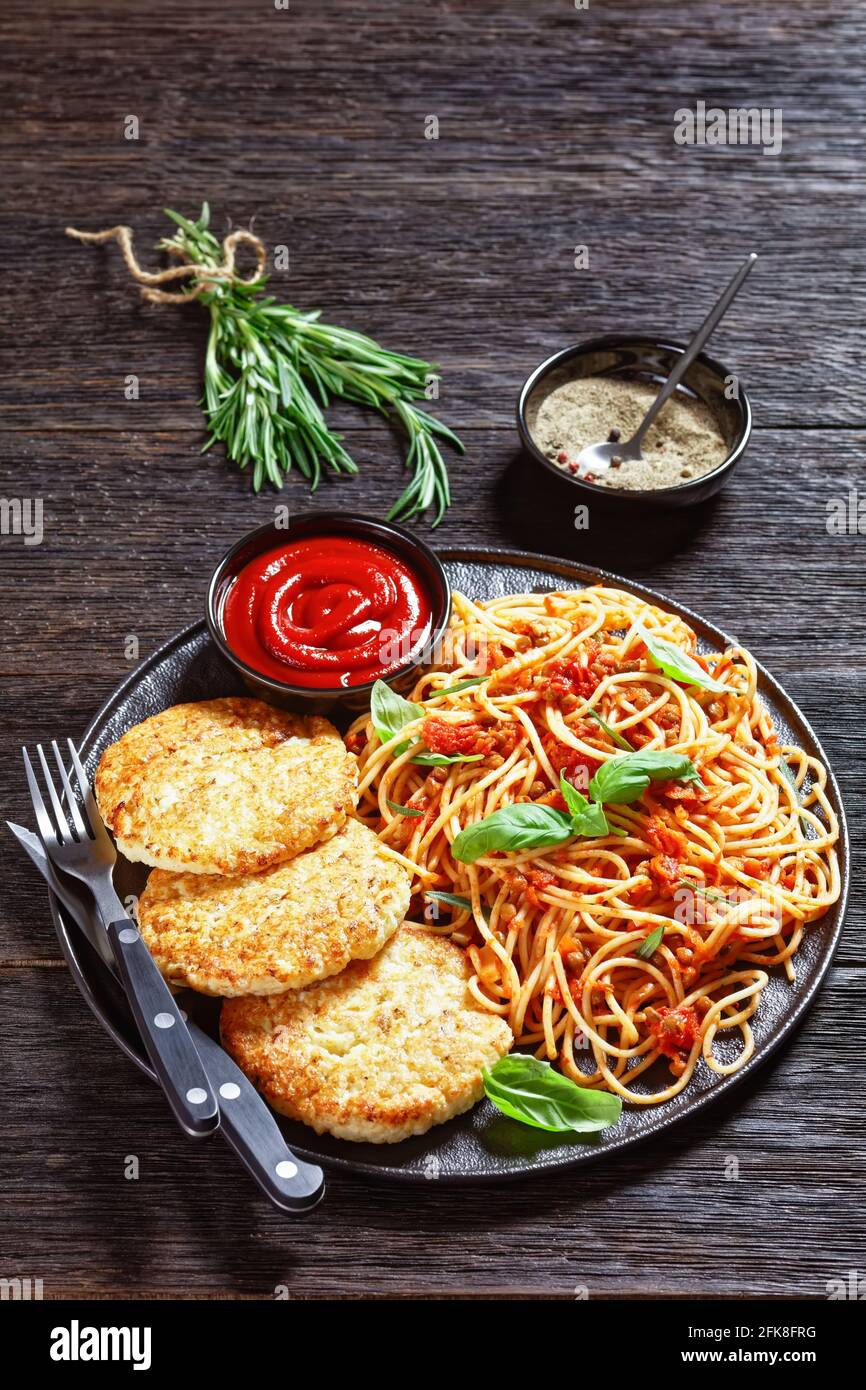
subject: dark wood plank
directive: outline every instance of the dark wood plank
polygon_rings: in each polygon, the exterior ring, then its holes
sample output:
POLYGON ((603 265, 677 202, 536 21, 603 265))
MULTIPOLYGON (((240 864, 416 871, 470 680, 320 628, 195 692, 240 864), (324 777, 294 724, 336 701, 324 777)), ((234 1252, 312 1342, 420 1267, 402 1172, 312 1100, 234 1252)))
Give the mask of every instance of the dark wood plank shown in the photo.
MULTIPOLYGON (((606 179, 559 188, 494 186, 484 192, 496 213, 480 220, 474 192, 455 189, 447 170, 433 189, 410 182, 394 207, 387 182, 372 188, 326 184, 301 216, 290 201, 237 191, 229 204, 213 205, 217 230, 256 216, 256 227, 269 246, 288 245, 292 272, 274 274, 271 288, 283 299, 370 334, 387 345, 442 364, 441 411, 452 423, 509 424, 519 388, 536 364, 566 344, 617 331, 656 331, 684 340, 696 327, 747 248, 759 249, 759 266, 713 342, 713 354, 739 376, 762 426, 863 425, 861 309, 866 287, 861 251, 866 227, 858 185, 841 172, 830 177, 837 220, 828 226, 815 172, 806 171, 788 210, 794 221, 778 236, 778 189, 745 204, 749 211, 720 240, 718 228, 753 185, 749 174, 725 173, 723 188, 688 209, 657 192, 617 221, 623 225, 611 242, 609 205, 622 181, 615 164, 606 179), (589 270, 573 268, 576 245, 589 248, 589 270)), ((5 216, 9 261, 24 266, 15 294, 27 308, 14 347, 25 363, 20 379, 24 392, 6 400, 2 413, 10 427, 201 428, 197 401, 207 322, 201 309, 143 306, 116 249, 84 247, 62 236, 64 222, 92 229, 122 221, 134 224, 145 265, 160 263, 146 248, 168 229, 156 210, 162 200, 196 216, 196 193, 155 189, 117 197, 96 218, 75 189, 53 224, 29 211, 5 216), (140 399, 124 400, 127 374, 139 377, 140 399), (72 301, 62 302, 55 286, 75 282, 72 301)), ((394 142, 394 163, 419 140, 408 134, 394 142)), ((686 174, 683 192, 695 185, 686 174)))
POLYGON ((195 311, 139 309, 117 254, 73 245, 62 236, 63 225, 134 225, 143 257, 167 226, 159 211, 166 204, 191 212, 206 195, 219 228, 251 219, 269 243, 289 246, 292 266, 273 281, 283 296, 442 362, 447 372, 444 403, 458 422, 505 423, 521 381, 537 361, 566 342, 626 327, 651 327, 682 336, 696 324, 745 247, 762 252, 760 268, 713 344, 754 395, 758 421, 773 425, 864 424, 861 381, 864 206, 856 171, 857 85, 841 80, 836 55, 856 52, 863 23, 854 4, 788 5, 784 19, 746 0, 727 6, 725 24, 699 4, 674 21, 666 4, 612 4, 577 13, 568 5, 458 1, 426 7, 333 2, 254 17, 233 4, 166 7, 164 0, 145 14, 85 2, 66 7, 49 43, 26 15, 6 22, 21 68, 0 140, 6 159, 4 232, 16 299, 15 392, 5 407, 10 425, 97 424, 151 429, 194 424, 202 334, 195 311), (778 159, 751 147, 685 150, 673 143, 674 112, 698 97, 725 108, 750 101, 783 109, 787 140, 778 159), (204 70, 199 56, 218 21, 220 61, 204 70), (143 399, 129 407, 121 390, 127 371, 140 375, 143 399), (36 191, 41 150, 50 164, 50 199, 36 191), (123 118, 131 112, 140 120, 140 140, 123 139, 123 118), (574 246, 589 247, 589 271, 574 270, 574 246), (427 114, 439 115, 440 139, 423 138, 427 114), (623 83, 612 75, 635 67, 643 80, 623 83), (98 67, 95 91, 82 75, 98 67))
MULTIPOLYGON (((588 530, 575 530, 571 491, 548 492, 544 474, 526 466, 517 446, 516 430, 474 429, 462 428, 468 453, 450 457, 454 505, 433 535, 419 522, 416 529, 435 544, 489 543, 569 556, 640 578, 685 603, 741 638, 783 681, 799 673, 811 679, 863 670, 866 642, 854 618, 866 581, 860 558, 862 536, 828 532, 830 512, 858 489, 866 431, 758 431, 726 489, 705 507, 687 509, 667 522, 653 512, 622 520, 592 512, 588 530)), ((68 671, 64 633, 92 679, 118 680, 129 668, 121 646, 127 633, 139 634, 142 656, 178 628, 202 616, 204 593, 211 570, 226 548, 245 531, 273 517, 275 506, 384 512, 403 486, 400 446, 375 420, 345 436, 361 467, 355 478, 327 478, 313 497, 301 475, 292 474, 284 491, 252 495, 247 477, 225 462, 220 447, 202 461, 199 433, 51 431, 5 438, 6 450, 19 449, 20 475, 43 501, 45 543, 27 547, 22 537, 4 537, 0 564, 41 606, 37 625, 13 605, 5 610, 4 669, 9 676, 68 671)), ((809 703, 808 679, 791 693, 809 703)), ((83 713, 96 702, 93 694, 80 692, 83 713)))
POLYGON ((194 1146, 177 1134, 161 1097, 97 1029, 64 971, 0 971, 0 1005, 8 1034, 19 1040, 5 1073, 7 1173, 4 1177, 3 1267, 45 1280, 45 1297, 116 1293, 188 1297, 221 1293, 268 1298, 284 1283, 293 1298, 348 1292, 376 1294, 525 1292, 573 1299, 577 1285, 587 1285, 591 1295, 824 1296, 826 1281, 859 1266, 866 1227, 860 1193, 863 1101, 848 1085, 859 1064, 862 1043, 837 1019, 865 1005, 863 971, 838 969, 794 1041, 730 1103, 721 1103, 698 1120, 601 1167, 504 1186, 394 1188, 331 1173, 324 1205, 307 1221, 295 1223, 266 1207, 219 1139, 194 1146), (128 1155, 139 1159, 138 1181, 123 1176, 128 1155), (849 1095, 828 1113, 823 1096, 849 1095), (52 1020, 50 1028, 35 1029, 35 1017, 52 1020))
MULTIPOLYGON (((269 1296, 284 1282, 293 1296, 528 1293, 570 1298, 581 1283, 594 1295, 823 1295, 827 1280, 863 1266, 861 1057, 864 1043, 863 730, 866 725, 863 536, 827 534, 827 504, 861 486, 865 423, 862 330, 866 307, 862 141, 864 14, 853 0, 712 6, 614 0, 577 13, 567 0, 446 0, 434 5, 293 0, 288 13, 216 0, 131 7, 119 0, 50 2, 0 17, 17 73, 0 128, 5 345, 0 350, 0 495, 44 500, 45 544, 0 537, 3 726, 0 789, 4 814, 27 820, 17 745, 62 729, 76 734, 129 669, 124 639, 137 636, 141 657, 200 614, 207 572, 227 544, 272 512, 217 455, 201 462, 198 397, 206 321, 200 311, 142 307, 115 252, 74 246, 61 228, 131 222, 149 264, 165 204, 189 211, 207 196, 219 230, 252 218, 269 245, 288 244, 291 269, 273 275, 278 295, 443 363, 440 411, 466 438, 467 459, 453 467, 455 503, 437 539, 577 555, 653 584, 739 636, 786 685, 824 741, 855 829, 854 901, 836 964, 800 1035, 730 1101, 601 1170, 471 1193, 391 1189, 336 1176, 317 1215, 299 1227, 264 1208, 221 1143, 197 1150, 175 1135, 161 1100, 94 1025, 60 961, 41 890, 7 841, 0 933, 0 1008, 8 1054, 0 1272, 43 1276, 47 1293, 269 1296), (588 535, 518 464, 513 405, 527 372, 565 342, 624 327, 688 334, 745 248, 759 249, 760 265, 712 346, 743 378, 757 423, 749 453, 718 503, 670 524, 646 516, 625 527, 593 517, 588 535), (700 98, 713 105, 782 107, 786 143, 779 159, 752 149, 680 149, 673 144, 674 112, 700 98), (123 1179, 124 1155, 141 1157, 140 1182, 123 1179), (141 139, 123 140, 125 115, 140 117, 141 139), (123 400, 126 374, 140 377, 140 400, 123 400), (440 117, 440 140, 423 138, 428 114, 440 117), (589 270, 574 270, 574 246, 587 245, 589 270), (739 1159, 740 1181, 724 1180, 728 1158, 739 1159)), ((324 485, 315 503, 383 512, 400 487, 398 444, 379 420, 340 409, 333 414, 363 469, 353 482, 324 485)), ((291 480, 281 501, 309 506, 302 479, 291 480)))

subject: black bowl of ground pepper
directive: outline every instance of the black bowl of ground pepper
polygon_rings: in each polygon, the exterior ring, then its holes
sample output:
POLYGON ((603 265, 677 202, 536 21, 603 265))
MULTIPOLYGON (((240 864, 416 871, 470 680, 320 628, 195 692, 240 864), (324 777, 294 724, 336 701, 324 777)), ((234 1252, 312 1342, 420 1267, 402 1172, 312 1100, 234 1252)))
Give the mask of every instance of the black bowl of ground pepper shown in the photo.
MULTIPOLYGON (((680 476, 675 486, 614 486, 578 474, 572 458, 577 449, 550 457, 540 441, 539 419, 543 406, 559 389, 579 380, 600 378, 619 383, 635 383, 648 405, 669 374, 686 345, 661 336, 611 334, 570 346, 554 354, 535 369, 523 386, 517 403, 517 426, 527 459, 560 483, 555 493, 607 512, 625 509, 680 509, 706 500, 722 488, 745 450, 751 431, 752 416, 748 398, 736 374, 703 353, 690 366, 672 399, 664 407, 653 427, 661 431, 667 412, 680 401, 705 422, 711 417, 719 437, 719 462, 692 477, 680 476)), ((580 447, 609 438, 607 431, 598 438, 580 440, 580 447)), ((668 483, 669 466, 659 474, 668 483)))

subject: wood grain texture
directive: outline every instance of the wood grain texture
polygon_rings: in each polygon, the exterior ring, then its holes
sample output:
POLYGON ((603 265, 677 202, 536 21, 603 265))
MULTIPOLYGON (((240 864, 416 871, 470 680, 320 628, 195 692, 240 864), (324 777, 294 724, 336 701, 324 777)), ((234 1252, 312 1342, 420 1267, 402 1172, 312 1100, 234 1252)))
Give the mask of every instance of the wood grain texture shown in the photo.
POLYGON ((324 1205, 312 1219, 294 1223, 265 1207, 222 1142, 192 1145, 179 1139, 159 1092, 133 1070, 100 1032, 61 971, 0 971, 0 998, 7 1030, 20 1038, 20 1053, 7 1094, 7 1148, 15 1157, 4 1180, 4 1265, 45 1279, 45 1294, 145 1290, 182 1296, 219 1293, 271 1297, 277 1284, 287 1284, 293 1297, 341 1293, 400 1294, 458 1291, 478 1295, 507 1290, 573 1297, 577 1284, 587 1284, 591 1296, 632 1292, 646 1296, 727 1293, 822 1297, 826 1281, 861 1262, 866 1221, 859 1198, 862 1135, 855 1109, 823 1100, 846 1092, 863 1048, 850 1030, 837 1030, 838 1014, 864 1007, 862 971, 837 968, 795 1040, 729 1103, 720 1103, 700 1119, 645 1145, 626 1162, 494 1187, 407 1189, 329 1175, 324 1205), (128 1156, 140 1160, 136 1182, 123 1176, 128 1156), (51 1018, 51 1030, 33 1023, 51 1018))
MULTIPOLYGON (((602 1169, 465 1192, 389 1188, 333 1175, 325 1204, 301 1226, 266 1209, 223 1145, 185 1146, 160 1099, 95 1026, 62 965, 40 888, 7 842, 0 933, 0 997, 6 1088, 0 1275, 44 1277, 46 1294, 268 1297, 283 1283, 294 1297, 446 1294, 623 1295, 823 1296, 827 1279, 864 1267, 862 1054, 864 1006, 862 858, 866 577, 862 535, 828 535, 827 504, 864 486, 863 327, 866 293, 862 120, 866 23, 856 2, 680 6, 619 0, 576 13, 568 0, 292 1, 289 10, 194 0, 186 4, 50 3, 5 8, 1 27, 17 73, 0 133, 6 286, 0 382, 0 494, 44 500, 45 543, 0 536, 4 815, 28 821, 17 755, 20 741, 80 730, 129 668, 126 639, 136 637, 141 658, 200 613, 208 571, 230 541, 272 514, 274 495, 256 497, 216 453, 204 461, 198 397, 206 320, 198 308, 155 310, 141 306, 115 251, 80 247, 62 237, 63 225, 133 224, 143 259, 164 228, 159 209, 211 202, 217 231, 251 218, 269 243, 289 246, 290 270, 273 276, 278 295, 443 363, 440 411, 467 441, 440 542, 509 545, 601 563, 666 591, 739 637, 784 682, 816 729, 840 778, 855 842, 854 900, 835 968, 799 1035, 731 1100, 602 1169), (672 523, 641 516, 626 527, 592 516, 587 534, 520 462, 512 417, 519 385, 539 360, 569 340, 631 327, 687 336, 745 248, 756 248, 760 265, 712 345, 749 390, 757 423, 749 452, 718 501, 672 523), (672 139, 674 111, 697 101, 783 108, 785 144, 779 159, 752 149, 678 149, 672 139), (123 140, 125 115, 139 116, 140 140, 123 140), (140 1156, 139 1181, 123 1178, 126 1154, 140 1156), (425 116, 439 116, 440 140, 424 140, 425 116), (139 377, 140 400, 124 401, 124 378, 139 377), (589 247, 589 270, 574 270, 574 246, 589 247)), ((362 469, 356 480, 325 483, 315 503, 382 513, 400 489, 400 444, 378 418, 342 409, 333 413, 362 469)), ((283 496, 296 511, 310 500, 296 477, 283 496)))

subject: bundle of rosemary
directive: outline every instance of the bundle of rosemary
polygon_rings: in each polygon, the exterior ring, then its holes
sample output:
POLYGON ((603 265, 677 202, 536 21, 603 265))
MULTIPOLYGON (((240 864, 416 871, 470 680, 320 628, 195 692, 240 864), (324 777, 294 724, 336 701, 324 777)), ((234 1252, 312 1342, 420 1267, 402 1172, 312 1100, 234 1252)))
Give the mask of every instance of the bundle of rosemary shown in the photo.
POLYGON ((420 359, 390 352, 359 333, 320 322, 319 312, 304 313, 265 296, 264 245, 250 232, 235 232, 220 244, 209 229, 209 210, 206 202, 196 223, 166 208, 165 212, 178 229, 157 246, 183 264, 158 272, 144 272, 135 259, 130 228, 116 227, 100 233, 83 233, 67 227, 68 234, 85 241, 119 240, 130 272, 142 284, 144 297, 157 302, 184 302, 196 298, 210 310, 210 328, 205 361, 205 392, 202 403, 211 433, 202 452, 222 440, 228 457, 242 469, 250 468, 255 493, 267 482, 278 489, 294 463, 316 490, 324 466, 339 474, 357 473, 357 466, 325 419, 323 410, 335 396, 395 415, 410 439, 405 464, 413 476, 388 513, 388 520, 409 519, 432 508, 437 526, 450 502, 448 474, 438 441, 444 440, 463 453, 463 446, 452 430, 416 405, 435 376, 435 366, 420 359), (244 280, 234 271, 234 249, 240 239, 255 246, 259 266, 253 279, 244 280), (184 292, 172 293, 152 287, 183 278, 188 283, 184 292))

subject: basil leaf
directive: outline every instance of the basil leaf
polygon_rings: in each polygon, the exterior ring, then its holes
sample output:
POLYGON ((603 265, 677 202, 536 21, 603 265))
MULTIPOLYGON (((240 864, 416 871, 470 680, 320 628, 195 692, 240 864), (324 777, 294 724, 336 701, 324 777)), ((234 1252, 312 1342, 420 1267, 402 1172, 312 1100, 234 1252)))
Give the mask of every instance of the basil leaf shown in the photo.
MULTIPOLYGON (((427 890, 424 896, 454 906, 471 913, 472 909, 471 900, 462 896, 440 891, 427 890)), ((485 920, 489 925, 490 919, 490 911, 482 905, 481 910, 485 920)))
POLYGON ((573 816, 572 821, 572 827, 576 834, 589 838, 601 838, 611 834, 611 829, 602 805, 597 802, 588 803, 586 810, 581 815, 573 816))
POLYGON ((529 1055, 516 1053, 504 1057, 492 1068, 484 1068, 482 1072, 486 1096, 502 1113, 525 1124, 551 1132, 595 1132, 616 1124, 620 1118, 622 1106, 621 1100, 608 1092, 579 1086, 547 1063, 529 1055))
POLYGON ((401 805, 386 798, 387 805, 398 814, 409 817, 423 817, 425 812, 419 809, 401 805))
POLYGON ((695 894, 703 896, 710 900, 722 902, 728 905, 734 905, 734 901, 730 899, 723 894, 706 888, 698 884, 694 880, 687 878, 679 878, 678 883, 689 889, 695 894))
POLYGON ((435 693, 440 694, 448 693, 452 694, 478 685, 484 683, 490 679, 489 675, 463 680, 453 685, 442 688, 435 693))
MULTIPOLYGON (((376 733, 381 743, 386 744, 404 727, 426 714, 423 706, 407 701, 382 681, 376 681, 371 696, 371 715, 376 733)), ((459 762, 472 762, 481 760, 484 754, 470 755, 462 754, 451 756, 432 753, 418 741, 419 752, 410 760, 415 764, 427 766, 438 766, 459 762)), ((393 757, 399 757, 411 746, 408 740, 395 746, 391 751, 393 757)))
POLYGON ((622 736, 615 730, 593 709, 589 709, 584 712, 596 721, 607 735, 611 738, 615 745, 626 751, 634 751, 633 746, 622 736))
POLYGON ((794 793, 796 799, 799 803, 799 790, 794 773, 787 761, 779 754, 778 768, 794 793))
MULTIPOLYGON (((800 805, 800 794, 795 775, 785 758, 780 755, 779 759, 778 768, 791 787, 794 797, 795 802, 800 805)), ((804 830, 808 829, 808 821, 802 813, 799 816, 801 826, 804 830)))
MULTIPOLYGON (((422 707, 406 700, 394 691, 384 681, 378 680, 373 687, 371 695, 371 715, 375 730, 381 743, 385 744, 406 725, 416 720, 425 713, 422 707)), ((402 750, 394 750, 395 755, 400 751, 405 751, 405 744, 402 750)))
POLYGON ((664 926, 659 926, 648 935, 640 945, 636 948, 635 955, 644 960, 649 960, 658 948, 662 941, 664 934, 664 926))
POLYGON ((653 660, 663 673, 672 679, 712 691, 730 693, 730 688, 725 686, 710 676, 686 653, 667 640, 651 634, 638 623, 637 633, 645 644, 653 660))
POLYGON ((560 789, 571 817, 572 830, 575 834, 593 838, 605 836, 611 832, 603 807, 597 802, 591 802, 565 778, 564 772, 560 772, 560 789))
POLYGON ((442 891, 426 890, 425 897, 439 901, 466 911, 472 912, 472 905, 471 900, 465 897, 442 891))
POLYGON ((483 754, 469 755, 465 754, 451 755, 433 754, 424 748, 419 754, 411 759, 411 763, 427 766, 439 766, 461 762, 473 762, 481 760, 484 756, 483 754))
POLYGON ((596 801, 626 804, 637 800, 648 788, 650 781, 667 780, 700 782, 700 776, 693 762, 684 755, 660 750, 637 750, 627 754, 618 755, 603 763, 591 781, 588 789, 591 797, 596 801))
POLYGON ((452 856, 460 862, 472 863, 485 854, 495 850, 516 851, 529 848, 540 848, 562 844, 573 836, 570 816, 545 805, 528 802, 502 807, 483 820, 467 827, 458 834, 451 847, 452 856))
POLYGON ((560 775, 560 789, 568 810, 572 816, 581 814, 587 807, 589 803, 586 797, 566 779, 565 774, 561 770, 560 775))

